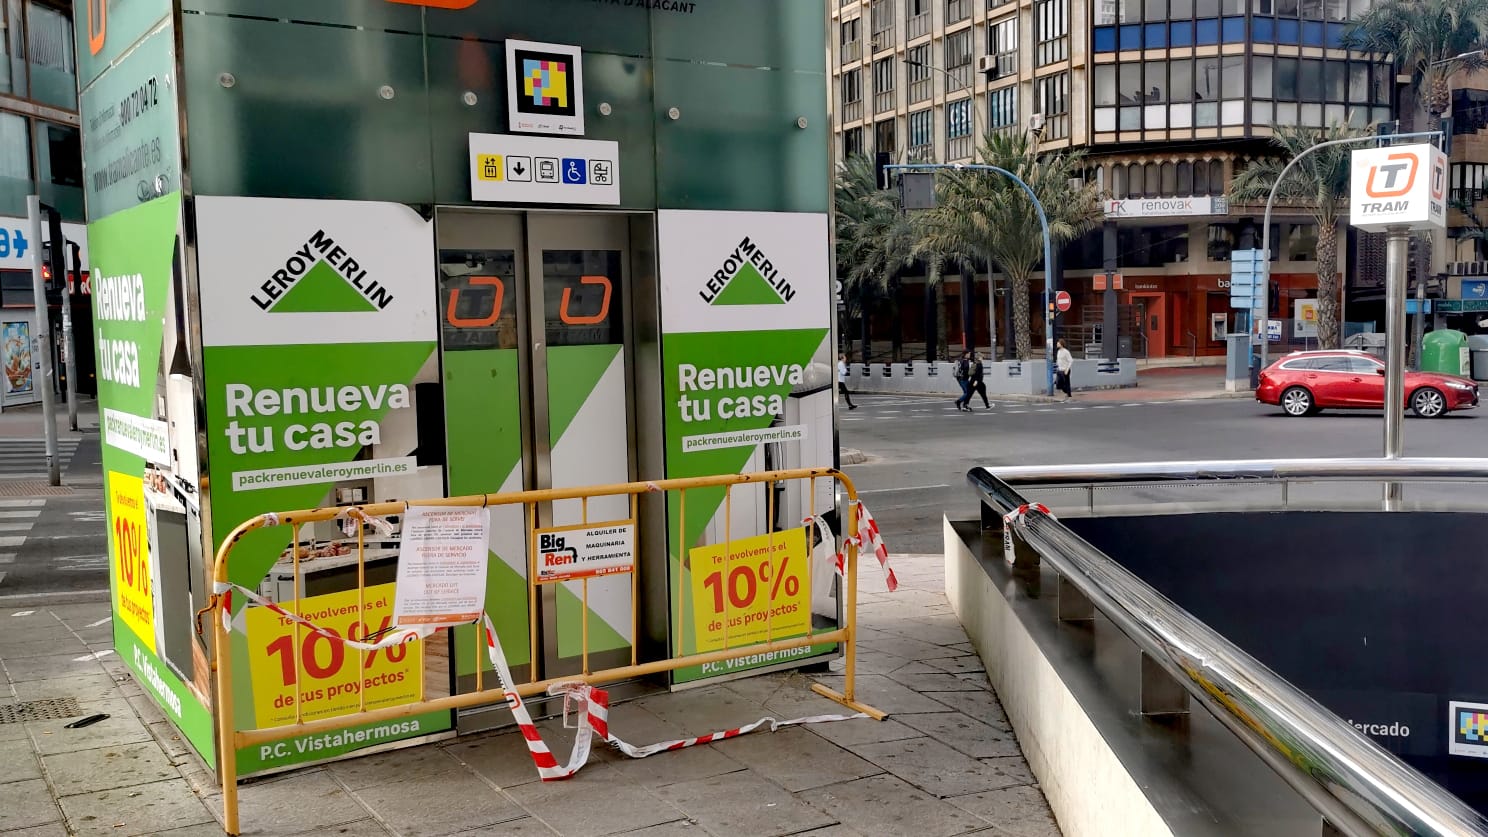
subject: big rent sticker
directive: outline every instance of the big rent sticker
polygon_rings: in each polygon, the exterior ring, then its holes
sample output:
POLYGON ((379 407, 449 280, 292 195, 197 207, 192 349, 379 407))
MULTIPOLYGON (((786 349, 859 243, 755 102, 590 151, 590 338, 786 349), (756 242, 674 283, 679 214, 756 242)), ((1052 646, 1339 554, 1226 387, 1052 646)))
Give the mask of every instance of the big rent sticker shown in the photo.
MULTIPOLYGON (((349 649, 342 643, 296 624, 263 607, 250 607, 247 612, 247 632, 255 714, 258 728, 294 723, 295 715, 296 677, 300 677, 301 718, 308 720, 348 714, 359 709, 359 692, 365 690, 368 710, 416 701, 422 664, 421 641, 365 652, 349 649)), ((356 589, 306 598, 298 601, 298 613, 313 623, 341 636, 359 640, 376 635, 392 625, 394 583, 366 587, 361 612, 356 589)), ((288 612, 296 612, 296 602, 279 603, 288 612)))
POLYGON ((145 505, 142 478, 112 471, 109 475, 108 509, 116 592, 115 611, 151 653, 156 653, 152 584, 145 519, 145 505))
POLYGON ((804 529, 795 529, 694 548, 689 553, 694 617, 698 652, 735 648, 768 640, 801 636, 807 632, 810 622, 806 542, 804 529))

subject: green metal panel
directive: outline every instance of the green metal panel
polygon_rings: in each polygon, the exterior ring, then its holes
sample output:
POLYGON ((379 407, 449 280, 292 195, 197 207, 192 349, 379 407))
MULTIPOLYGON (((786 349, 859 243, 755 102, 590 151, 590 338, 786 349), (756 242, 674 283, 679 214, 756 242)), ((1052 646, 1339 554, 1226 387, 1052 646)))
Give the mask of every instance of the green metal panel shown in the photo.
POLYGON ((170 26, 155 31, 108 73, 99 78, 82 95, 82 140, 87 161, 84 176, 84 191, 90 220, 97 220, 181 188, 179 132, 174 39, 170 26))
POLYGON ((829 200, 828 143, 824 77, 816 73, 717 66, 672 60, 656 63, 655 79, 657 111, 658 205, 663 208, 729 210, 827 212, 829 200), (667 111, 678 108, 678 119, 672 120, 667 111), (796 120, 805 117, 806 128, 797 127, 796 120))
POLYGON ((238 15, 267 19, 292 20, 301 23, 328 23, 412 32, 421 32, 422 10, 419 6, 382 0, 181 0, 182 12, 212 15, 238 15))
POLYGON ((652 11, 653 57, 755 67, 764 67, 824 73, 826 57, 826 17, 820 4, 793 0, 701 0, 692 4, 694 13, 652 11))
POLYGON ((76 4, 74 32, 76 43, 77 82, 79 89, 84 89, 116 59, 166 18, 173 9, 173 0, 78 0, 76 4))
POLYGON ((477 0, 470 8, 455 10, 428 9, 425 14, 425 30, 429 35, 499 41, 509 37, 526 40, 582 45, 586 51, 642 56, 650 55, 649 13, 643 8, 597 0, 477 0))
POLYGON ((424 80, 424 43, 421 35, 207 15, 184 15, 183 20, 187 105, 193 190, 198 194, 376 200, 418 204, 432 201, 427 95, 424 80), (225 72, 233 77, 231 88, 219 80, 225 72), (379 95, 384 85, 392 90, 391 100, 379 95))

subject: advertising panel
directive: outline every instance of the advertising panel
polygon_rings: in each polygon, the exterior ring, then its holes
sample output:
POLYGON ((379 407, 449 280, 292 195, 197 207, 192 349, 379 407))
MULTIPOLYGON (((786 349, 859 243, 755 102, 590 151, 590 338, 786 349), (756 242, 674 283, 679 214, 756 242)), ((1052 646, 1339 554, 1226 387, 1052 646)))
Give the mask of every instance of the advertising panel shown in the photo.
POLYGON ((1316 338, 1318 334, 1318 312, 1317 308, 1318 300, 1314 299, 1295 299, 1294 304, 1293 336, 1300 338, 1316 338))
POLYGON ((27 404, 39 400, 40 395, 34 384, 37 375, 36 362, 32 352, 31 322, 23 319, 8 320, 0 321, 0 365, 3 369, 4 378, 0 385, 0 406, 27 404))
MULTIPOLYGON (((666 452, 666 475, 670 478, 828 465, 833 462, 833 365, 829 333, 830 301, 827 216, 802 213, 663 211, 659 215, 666 452)), ((768 632, 775 640, 802 635, 808 626, 835 628, 837 611, 826 544, 809 553, 802 518, 832 509, 832 483, 819 480, 814 493, 805 485, 785 485, 772 496, 761 486, 689 491, 684 512, 675 493, 670 496, 668 514, 673 597, 682 604, 671 629, 684 654, 754 644, 768 632)), ((680 670, 674 676, 678 683, 797 660, 835 650, 827 644, 797 651, 680 670)))
MULTIPOLYGON (((336 504, 339 498, 373 501, 438 496, 443 494, 442 456, 432 456, 419 431, 417 401, 421 385, 438 380, 431 225, 406 205, 368 202, 201 197, 197 201, 205 404, 212 498, 212 543, 218 546, 236 525, 259 513, 336 504)), ((357 688, 376 688, 383 706, 411 700, 421 662, 387 653, 367 656, 355 678, 334 665, 329 642, 295 649, 274 633, 272 614, 248 607, 248 633, 232 632, 236 722, 241 727, 267 727, 283 721, 283 678, 259 676, 298 660, 326 676, 301 687, 317 695, 316 705, 301 704, 323 716, 355 710, 357 688), (270 664, 263 655, 283 653, 270 664)), ((293 575, 294 550, 331 560, 301 567, 322 580, 304 582, 310 597, 288 593, 305 611, 327 614, 336 630, 377 631, 391 615, 394 591, 368 596, 357 606, 355 573, 335 573, 336 556, 353 554, 356 540, 329 522, 301 527, 296 545, 285 526, 258 530, 239 540, 232 553, 229 580, 248 589, 281 591, 272 581, 293 575)), ((397 726, 363 724, 333 738, 305 736, 239 754, 244 773, 280 767, 448 729, 448 713, 434 713, 397 726)), ((390 566, 398 552, 392 536, 366 533, 368 574, 390 566)))

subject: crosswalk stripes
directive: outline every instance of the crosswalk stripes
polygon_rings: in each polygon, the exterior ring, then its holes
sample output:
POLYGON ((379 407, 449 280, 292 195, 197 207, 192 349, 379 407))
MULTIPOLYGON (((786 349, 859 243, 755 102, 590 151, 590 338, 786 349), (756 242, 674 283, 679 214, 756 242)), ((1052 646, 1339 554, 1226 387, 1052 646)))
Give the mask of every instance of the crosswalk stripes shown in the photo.
MULTIPOLYGON (((41 439, 31 439, 0 439, 0 478, 22 478, 45 477, 48 473, 45 441, 41 439)), ((64 437, 58 439, 58 455, 63 469, 71 459, 79 444, 78 437, 64 437)))
POLYGON ((9 565, 14 563, 16 552, 25 540, 30 530, 42 512, 46 500, 36 499, 0 499, 0 585, 2 585, 9 565))

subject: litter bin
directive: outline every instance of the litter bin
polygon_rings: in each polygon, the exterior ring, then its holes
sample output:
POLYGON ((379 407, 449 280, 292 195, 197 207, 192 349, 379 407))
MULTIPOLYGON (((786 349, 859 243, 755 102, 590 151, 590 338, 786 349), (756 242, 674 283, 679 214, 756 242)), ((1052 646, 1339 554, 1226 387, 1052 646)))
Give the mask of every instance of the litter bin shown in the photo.
POLYGON ((1470 357, 1466 334, 1452 329, 1442 329, 1430 332, 1424 336, 1422 345, 1420 370, 1467 376, 1470 372, 1470 357))
POLYGON ((1254 390, 1258 389, 1259 383, 1259 375, 1262 370, 1261 365, 1261 356, 1257 353, 1252 353, 1250 360, 1249 373, 1249 381, 1250 389, 1254 390))
POLYGON ((1467 343, 1470 355, 1471 377, 1475 380, 1488 381, 1488 335, 1472 335, 1467 338, 1467 343))

